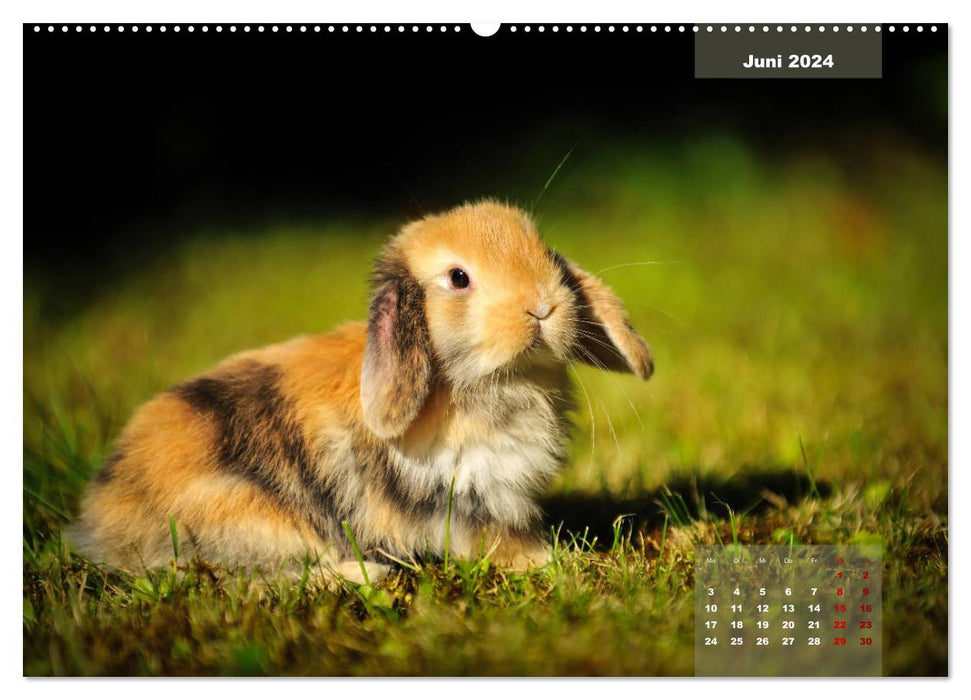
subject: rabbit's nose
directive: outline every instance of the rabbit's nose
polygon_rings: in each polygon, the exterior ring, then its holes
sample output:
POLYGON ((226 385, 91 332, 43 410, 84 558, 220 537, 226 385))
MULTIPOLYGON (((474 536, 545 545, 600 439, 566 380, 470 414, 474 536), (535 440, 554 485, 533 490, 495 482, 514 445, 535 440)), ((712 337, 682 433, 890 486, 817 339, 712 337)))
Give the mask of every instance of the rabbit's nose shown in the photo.
POLYGON ((544 302, 542 302, 536 306, 534 310, 527 310, 526 313, 540 321, 544 320, 550 316, 555 308, 555 306, 552 306, 544 302))

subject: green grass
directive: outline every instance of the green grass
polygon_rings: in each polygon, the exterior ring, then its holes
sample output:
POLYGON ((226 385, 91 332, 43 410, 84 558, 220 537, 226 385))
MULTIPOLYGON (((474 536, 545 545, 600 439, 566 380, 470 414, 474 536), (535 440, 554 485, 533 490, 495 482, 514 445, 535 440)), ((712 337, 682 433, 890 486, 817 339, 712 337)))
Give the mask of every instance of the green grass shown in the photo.
POLYGON ((484 559, 404 567, 385 582, 320 589, 312 582, 216 575, 205 563, 173 558, 173 569, 132 578, 109 574, 65 549, 58 533, 76 512, 79 495, 135 407, 153 394, 237 351, 364 317, 369 262, 398 221, 369 219, 265 225, 247 234, 201 230, 164 256, 106 280, 99 270, 80 271, 93 285, 80 301, 58 299, 59 282, 28 273, 25 291, 23 671, 31 675, 68 674, 691 674, 693 670, 692 547, 699 543, 885 543, 885 674, 939 674, 947 672, 947 284, 946 173, 943 163, 910 147, 858 149, 851 163, 834 154, 757 155, 729 138, 660 150, 633 148, 580 165, 564 164, 536 212, 545 237, 557 249, 603 277, 627 303, 635 325, 654 348, 658 374, 647 384, 581 367, 574 371, 578 403, 571 453, 545 504, 554 526, 555 562, 523 576, 499 570, 484 559))

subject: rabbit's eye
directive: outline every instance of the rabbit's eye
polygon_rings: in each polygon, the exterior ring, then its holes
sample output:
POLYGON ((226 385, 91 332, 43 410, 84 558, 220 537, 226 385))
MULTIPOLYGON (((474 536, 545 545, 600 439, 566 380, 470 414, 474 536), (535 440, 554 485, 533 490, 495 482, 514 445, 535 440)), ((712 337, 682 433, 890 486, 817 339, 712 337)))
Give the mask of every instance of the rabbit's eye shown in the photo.
POLYGON ((466 271, 460 268, 452 268, 448 274, 451 287, 457 289, 464 289, 469 287, 470 283, 470 279, 466 271))

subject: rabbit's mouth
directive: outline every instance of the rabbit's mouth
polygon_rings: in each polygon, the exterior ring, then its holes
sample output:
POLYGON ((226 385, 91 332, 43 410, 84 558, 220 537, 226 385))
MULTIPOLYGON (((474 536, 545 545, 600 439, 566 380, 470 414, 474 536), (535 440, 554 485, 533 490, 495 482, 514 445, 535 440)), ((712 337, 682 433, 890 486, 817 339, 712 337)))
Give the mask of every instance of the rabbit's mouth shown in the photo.
POLYGON ((566 364, 567 360, 558 352, 553 338, 541 324, 537 323, 533 331, 532 339, 513 363, 520 366, 540 365, 547 366, 566 364))
POLYGON ((546 338, 545 338, 541 322, 534 322, 532 330, 532 338, 526 349, 527 352, 534 351, 539 349, 547 345, 546 338))

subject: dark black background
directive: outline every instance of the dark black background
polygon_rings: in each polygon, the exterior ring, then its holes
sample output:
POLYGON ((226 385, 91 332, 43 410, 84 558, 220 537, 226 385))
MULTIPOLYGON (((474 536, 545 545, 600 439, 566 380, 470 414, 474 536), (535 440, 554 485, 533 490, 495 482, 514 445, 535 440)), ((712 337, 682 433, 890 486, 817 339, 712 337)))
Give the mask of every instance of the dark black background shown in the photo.
POLYGON ((694 80, 692 34, 607 31, 508 32, 482 39, 465 24, 460 32, 392 31, 335 32, 269 31, 200 31, 143 31, 63 31, 25 25, 24 90, 25 265, 29 273, 178 239, 183 229, 212 223, 241 227, 264 216, 321 216, 360 211, 415 213, 413 197, 429 210, 481 195, 509 195, 503 178, 520 165, 523 147, 545 139, 551 155, 528 174, 540 185, 562 154, 580 142, 593 149, 601 139, 665 142, 727 129, 766 152, 799 144, 832 148, 842 140, 882 128, 946 154, 946 126, 940 104, 942 68, 947 61, 947 31, 885 34, 883 80, 694 80))

